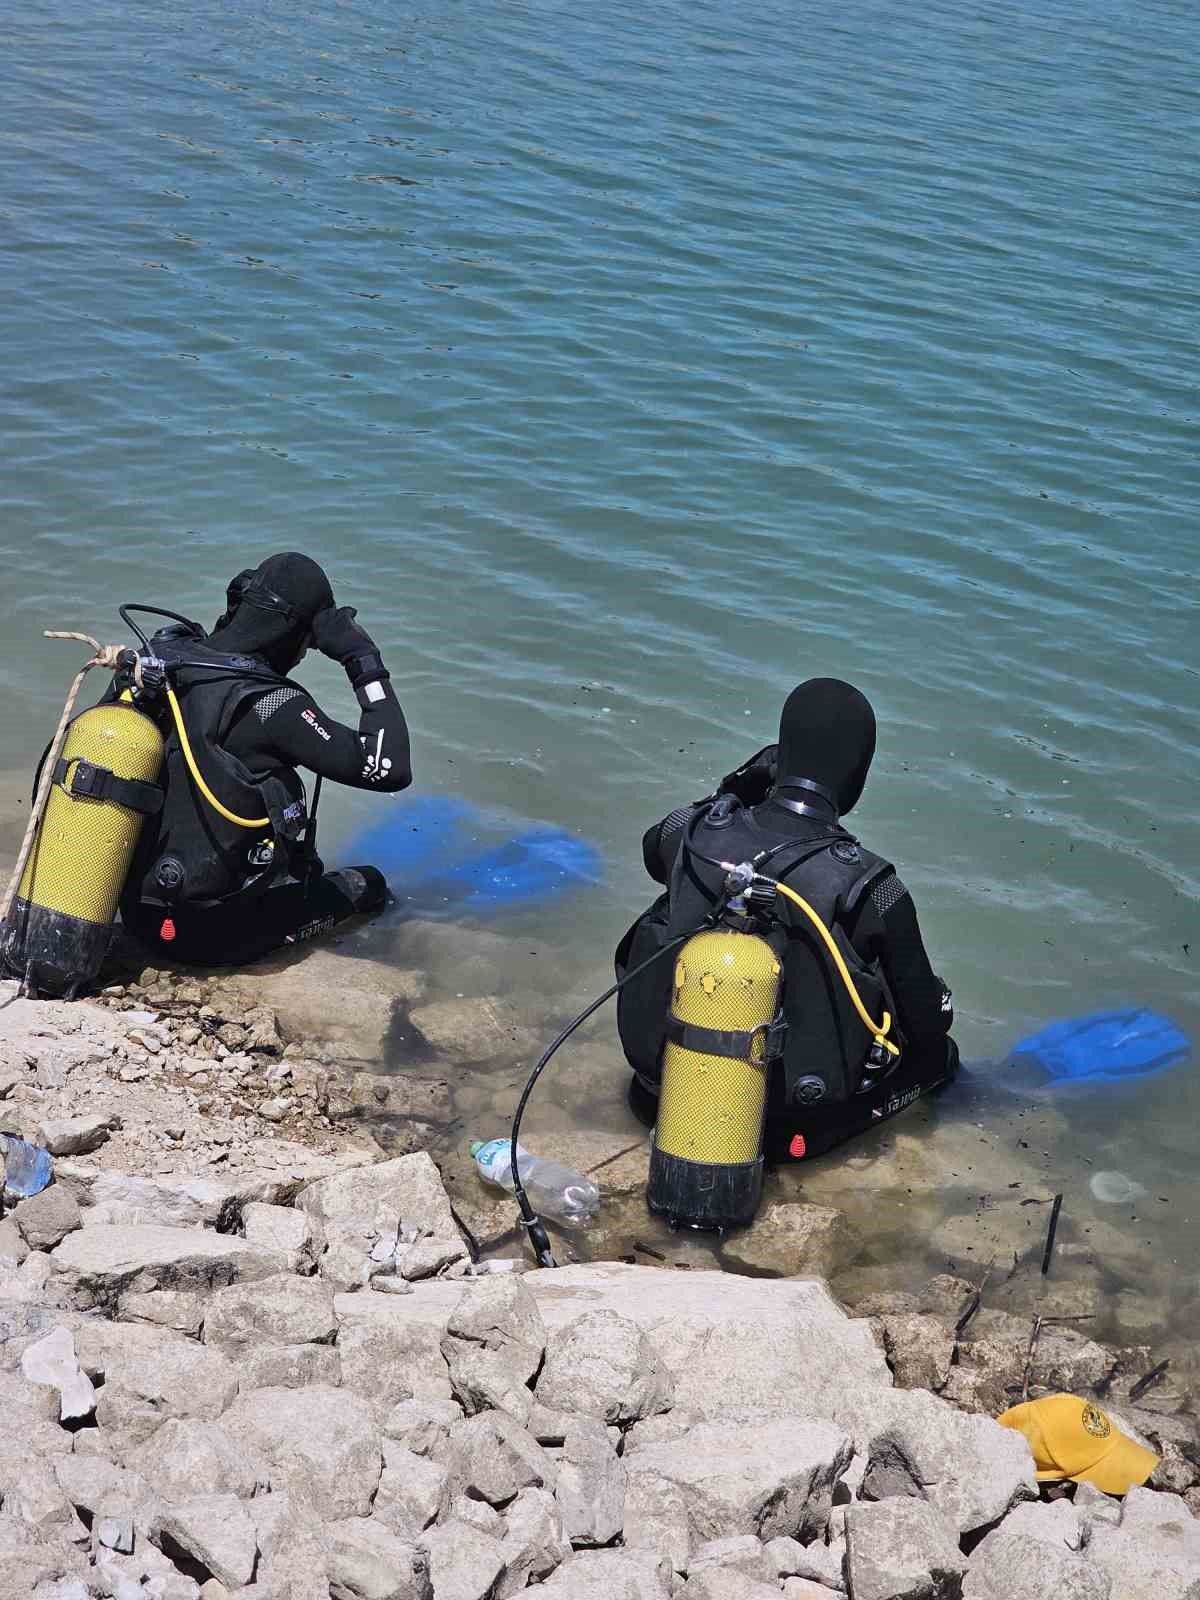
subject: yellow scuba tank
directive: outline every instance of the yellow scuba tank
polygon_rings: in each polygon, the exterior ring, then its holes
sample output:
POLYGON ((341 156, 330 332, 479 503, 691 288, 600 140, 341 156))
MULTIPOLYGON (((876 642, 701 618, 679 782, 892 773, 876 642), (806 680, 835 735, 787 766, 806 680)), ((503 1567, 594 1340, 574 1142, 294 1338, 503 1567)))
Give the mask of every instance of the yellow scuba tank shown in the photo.
POLYGON ((87 709, 71 723, 53 777, 46 804, 11 910, 3 925, 1 950, 6 964, 23 977, 26 991, 73 996, 98 973, 107 949, 118 902, 145 817, 159 809, 163 793, 157 785, 165 745, 156 723, 126 700, 87 709))
POLYGON ((763 1181, 762 1143, 768 1079, 772 1055, 770 1029, 778 1010, 782 967, 774 950, 764 937, 720 927, 693 935, 677 957, 647 1193, 648 1207, 678 1224, 717 1229, 749 1223, 757 1210, 763 1181))

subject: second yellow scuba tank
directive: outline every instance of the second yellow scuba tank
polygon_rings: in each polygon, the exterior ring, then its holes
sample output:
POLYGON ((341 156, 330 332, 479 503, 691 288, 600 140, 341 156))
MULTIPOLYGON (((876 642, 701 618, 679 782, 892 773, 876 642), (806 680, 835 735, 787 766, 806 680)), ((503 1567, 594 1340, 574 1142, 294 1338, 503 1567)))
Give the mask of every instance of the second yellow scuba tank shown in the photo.
POLYGON ((0 953, 9 968, 22 976, 25 992, 72 996, 98 973, 108 945, 120 895, 146 815, 158 810, 163 796, 157 785, 165 742, 153 720, 129 703, 101 704, 80 714, 71 724, 54 771, 46 805, 10 911, 3 926, 0 953))
POLYGON ((756 934, 721 927, 695 934, 683 947, 676 960, 656 1126, 647 1189, 649 1209, 690 1226, 719 1229, 749 1223, 758 1208, 763 1178, 762 1136, 771 1056, 771 1026, 778 1012, 782 965, 770 943, 756 934))

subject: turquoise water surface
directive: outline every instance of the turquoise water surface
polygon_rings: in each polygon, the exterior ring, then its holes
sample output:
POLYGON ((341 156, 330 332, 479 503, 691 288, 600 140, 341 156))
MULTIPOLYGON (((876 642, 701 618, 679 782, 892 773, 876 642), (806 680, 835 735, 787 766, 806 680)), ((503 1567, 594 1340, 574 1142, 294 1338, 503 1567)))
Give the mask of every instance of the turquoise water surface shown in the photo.
MULTIPOLYGON (((810 673, 850 676, 877 704, 881 752, 856 824, 912 885, 935 964, 954 985, 963 1052, 1004 1107, 1003 1053, 1010 1040, 1052 1019, 1126 1002, 1154 1006, 1197 1031, 1196 634, 1198 113, 1194 9, 1181 3, 859 5, 543 3, 83 5, 34 0, 6 20, 0 122, 0 546, 5 572, 0 734, 14 785, 42 748, 76 657, 39 630, 72 625, 115 638, 117 602, 139 598, 214 618, 228 577, 279 547, 321 558, 380 643, 413 726, 418 790, 467 798, 522 827, 534 819, 578 829, 604 853, 604 881, 513 924, 565 952, 574 997, 601 986, 615 939, 648 895, 637 848, 643 827, 766 741, 786 689, 810 673)), ((1200 1294, 1195 1147, 1200 1091, 1189 1066, 1141 1085, 1076 1098, 1046 1133, 1049 1177, 1086 1209, 1086 1161, 1128 1173, 1163 1197, 1141 1227, 1182 1308, 1200 1294)), ((326 844, 379 817, 380 799, 329 795, 326 844)), ((334 715, 354 708, 333 667, 303 669, 334 715)), ((532 965, 522 992, 540 1019, 566 1002, 532 965)))

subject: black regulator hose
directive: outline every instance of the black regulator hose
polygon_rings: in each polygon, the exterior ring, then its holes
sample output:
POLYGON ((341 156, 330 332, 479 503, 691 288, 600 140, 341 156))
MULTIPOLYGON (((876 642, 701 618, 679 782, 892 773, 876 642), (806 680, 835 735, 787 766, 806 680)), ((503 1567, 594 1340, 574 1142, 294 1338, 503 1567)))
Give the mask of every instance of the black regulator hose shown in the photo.
POLYGON ((561 1045, 595 1012, 627 983, 638 976, 662 956, 682 944, 715 920, 715 912, 703 924, 670 940, 600 995, 565 1028, 545 1051, 531 1072, 517 1105, 511 1129, 511 1166, 516 1200, 538 1264, 544 1268, 557 1267, 550 1241, 544 1225, 532 1208, 519 1174, 518 1141, 521 1122, 530 1095, 542 1072, 561 1045))

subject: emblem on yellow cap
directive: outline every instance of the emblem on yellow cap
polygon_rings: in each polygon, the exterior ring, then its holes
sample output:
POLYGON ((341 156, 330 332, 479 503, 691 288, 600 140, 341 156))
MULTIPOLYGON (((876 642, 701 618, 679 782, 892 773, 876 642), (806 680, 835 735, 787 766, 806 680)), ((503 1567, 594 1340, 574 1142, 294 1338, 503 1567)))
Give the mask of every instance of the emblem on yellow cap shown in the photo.
POLYGON ((1106 1416, 1098 1407, 1091 1403, 1086 1403, 1083 1408, 1082 1421, 1084 1429, 1092 1436, 1103 1439, 1110 1437, 1111 1433, 1111 1426, 1106 1416))

